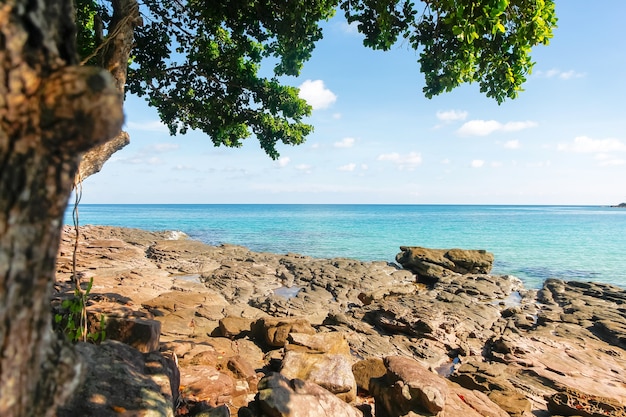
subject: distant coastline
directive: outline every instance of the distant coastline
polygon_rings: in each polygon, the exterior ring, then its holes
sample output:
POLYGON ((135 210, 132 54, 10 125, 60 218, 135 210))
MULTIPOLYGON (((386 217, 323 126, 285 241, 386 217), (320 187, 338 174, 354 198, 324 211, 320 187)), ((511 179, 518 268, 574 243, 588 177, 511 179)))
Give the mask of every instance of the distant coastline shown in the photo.
POLYGON ((609 207, 616 208, 626 208, 626 202, 622 202, 624 203, 621 203, 617 205, 612 205, 609 207))

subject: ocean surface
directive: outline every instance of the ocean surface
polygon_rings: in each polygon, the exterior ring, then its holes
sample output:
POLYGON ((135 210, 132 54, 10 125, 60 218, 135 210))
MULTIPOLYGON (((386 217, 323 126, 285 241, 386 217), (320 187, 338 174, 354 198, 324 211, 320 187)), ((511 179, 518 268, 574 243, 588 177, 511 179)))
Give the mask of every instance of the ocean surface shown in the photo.
MULTIPOLYGON (((131 227, 153 231, 170 230, 183 231, 192 238, 214 245, 228 243, 246 246, 251 250, 283 254, 289 252, 324 258, 345 257, 367 261, 380 260, 394 262, 400 246, 420 246, 437 248, 485 249, 495 254, 494 273, 514 275, 523 280, 527 288, 538 288, 546 278, 603 282, 626 287, 626 209, 595 206, 415 205, 122 205, 94 205, 80 204, 79 209, 79 223, 131 227)), ((71 205, 66 213, 66 224, 72 224, 71 205)))

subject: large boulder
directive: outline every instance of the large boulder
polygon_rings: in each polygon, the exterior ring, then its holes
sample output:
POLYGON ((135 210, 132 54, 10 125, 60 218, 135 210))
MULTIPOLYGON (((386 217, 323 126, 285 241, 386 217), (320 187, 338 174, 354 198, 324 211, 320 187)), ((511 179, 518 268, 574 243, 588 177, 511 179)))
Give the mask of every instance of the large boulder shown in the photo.
POLYGON ((59 417, 90 416, 140 416, 173 417, 176 400, 178 396, 180 376, 175 361, 157 352, 143 354, 129 345, 116 341, 108 340, 99 345, 84 343, 77 344, 76 349, 81 359, 86 365, 85 379, 80 388, 74 395, 72 400, 56 413, 59 417))
MULTIPOLYGON (((246 339, 232 340, 223 337, 203 338, 198 337, 187 352, 181 352, 182 356, 179 360, 179 364, 181 376, 181 393, 183 397, 194 402, 202 402, 214 407, 226 404, 235 409, 247 404, 254 396, 256 392, 259 378, 256 371, 264 365, 263 351, 251 341, 246 339)), ((168 348, 172 347, 174 343, 168 343, 168 348)))
POLYGON ((260 380, 257 398, 260 407, 268 417, 363 417, 362 412, 341 400, 330 392, 316 384, 298 379, 290 379, 278 373, 271 373, 260 380))
POLYGON ((281 366, 281 373, 290 379, 296 378, 315 383, 328 390, 350 404, 356 397, 356 382, 352 370, 352 359, 349 346, 343 334, 338 332, 324 332, 315 334, 297 333, 290 333, 285 347, 286 351, 281 366))
POLYGON ((401 252, 396 255, 396 261, 406 269, 410 270, 415 273, 420 281, 430 283, 439 281, 440 278, 454 274, 488 274, 492 269, 494 258, 493 254, 484 250, 442 249, 432 249, 421 247, 400 246, 401 252))
POLYGON ((265 336, 265 340, 268 345, 274 347, 283 347, 287 341, 288 337, 290 333, 302 333, 311 335, 316 333, 314 328, 313 328, 308 320, 301 318, 273 318, 269 317, 263 319, 263 327, 265 336))
POLYGON ((306 381, 312 382, 326 389, 348 403, 354 401, 356 397, 356 381, 352 371, 352 363, 351 359, 348 355, 338 354, 311 353, 299 351, 287 351, 282 362, 280 373, 290 379, 300 379, 306 381))
POLYGON ((448 389, 445 380, 422 366, 417 362, 409 358, 397 356, 393 356, 384 358, 384 362, 387 369, 387 378, 391 384, 393 397, 381 402, 384 404, 393 404, 392 408, 397 407, 405 413, 415 409, 424 409, 434 415, 442 411, 446 403, 446 399, 448 395, 448 389))
POLYGON ((380 378, 386 375, 387 371, 382 358, 369 358, 367 359, 361 360, 353 364, 352 371, 356 381, 358 389, 367 392, 369 391, 370 384, 373 379, 380 378))
POLYGON ((107 317, 105 335, 107 339, 120 341, 129 345, 144 353, 156 351, 159 349, 159 345, 161 330, 161 324, 158 320, 130 317, 107 317))
POLYGON ((478 391, 464 388, 428 370, 416 361, 409 358, 397 356, 393 356, 384 358, 386 373, 383 377, 370 379, 370 391, 375 399, 376 417, 386 417, 428 415, 436 415, 440 417, 479 417, 483 416, 500 417, 508 417, 507 412, 485 394, 478 391))

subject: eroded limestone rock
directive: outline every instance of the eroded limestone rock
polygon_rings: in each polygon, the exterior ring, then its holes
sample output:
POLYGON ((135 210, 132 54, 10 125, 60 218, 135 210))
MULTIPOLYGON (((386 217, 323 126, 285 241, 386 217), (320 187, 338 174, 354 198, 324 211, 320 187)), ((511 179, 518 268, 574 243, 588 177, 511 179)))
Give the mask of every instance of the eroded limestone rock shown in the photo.
POLYGON ((414 272, 420 281, 433 283, 437 281, 443 277, 455 274, 487 274, 491 271, 494 259, 493 254, 484 250, 440 249, 432 249, 421 247, 400 246, 401 251, 396 257, 396 261, 405 268, 414 272))

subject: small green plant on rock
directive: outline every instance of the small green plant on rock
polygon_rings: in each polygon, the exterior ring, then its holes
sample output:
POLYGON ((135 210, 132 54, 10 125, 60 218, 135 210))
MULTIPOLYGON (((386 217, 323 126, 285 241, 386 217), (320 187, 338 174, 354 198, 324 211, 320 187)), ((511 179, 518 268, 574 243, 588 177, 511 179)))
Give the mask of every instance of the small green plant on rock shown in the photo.
POLYGON ((63 300, 61 304, 61 311, 54 315, 55 326, 65 334, 71 342, 86 341, 90 341, 95 343, 102 342, 106 336, 106 316, 101 313, 99 330, 92 332, 88 332, 88 327, 86 305, 93 283, 93 278, 92 276, 84 292, 78 284, 75 288, 73 297, 63 300))

